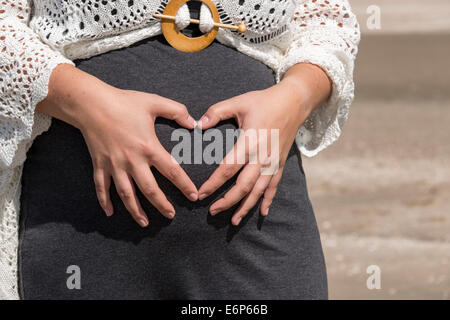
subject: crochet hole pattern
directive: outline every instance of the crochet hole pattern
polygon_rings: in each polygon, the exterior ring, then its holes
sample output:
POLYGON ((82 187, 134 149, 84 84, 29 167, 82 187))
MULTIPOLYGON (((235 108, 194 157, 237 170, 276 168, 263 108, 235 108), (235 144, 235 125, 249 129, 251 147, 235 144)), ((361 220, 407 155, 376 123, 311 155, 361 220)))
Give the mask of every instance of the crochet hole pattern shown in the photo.
MULTIPOLYGON (((296 10, 293 20, 299 28, 306 28, 314 25, 319 26, 336 26, 339 28, 343 28, 349 24, 353 24, 352 34, 348 34, 348 41, 345 42, 347 48, 340 47, 355 56, 357 53, 357 49, 355 45, 359 41, 360 35, 359 30, 359 26, 349 7, 345 5, 342 1, 330 0, 312 0, 310 1, 301 1, 305 3, 300 7, 302 10, 296 10)), ((315 45, 322 45, 321 40, 315 42, 315 45)))

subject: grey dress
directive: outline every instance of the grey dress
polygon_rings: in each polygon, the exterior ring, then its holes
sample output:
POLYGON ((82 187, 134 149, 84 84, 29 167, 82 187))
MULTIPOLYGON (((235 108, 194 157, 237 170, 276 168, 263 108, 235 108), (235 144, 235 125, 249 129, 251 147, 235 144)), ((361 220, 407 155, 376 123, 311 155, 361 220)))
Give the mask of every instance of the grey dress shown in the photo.
MULTIPOLYGON (((327 285, 325 265, 318 231, 313 210, 309 199, 300 156, 293 144, 269 217, 262 219, 256 206, 237 228, 230 224, 231 216, 236 207, 215 217, 208 215, 208 207, 234 184, 236 176, 208 199, 194 203, 190 202, 172 184, 156 171, 152 169, 160 186, 176 209, 177 215, 173 222, 164 218, 139 194, 144 209, 149 216, 150 226, 143 230, 130 217, 112 185, 111 194, 116 214, 108 219, 98 204, 94 187, 92 163, 82 135, 78 130, 58 120, 54 120, 50 130, 37 138, 29 152, 22 177, 21 218, 19 260, 20 294, 23 299, 327 299, 327 285), (68 266, 77 266, 81 272, 81 289, 68 289, 68 266)), ((79 68, 116 87, 154 93, 184 103, 195 118, 199 118, 213 103, 250 91, 268 88, 274 84, 274 74, 267 66, 217 42, 201 52, 191 54, 179 52, 168 45, 162 37, 155 37, 126 48, 76 62, 79 68)), ((182 165, 182 167, 198 187, 208 178, 218 165, 182 165)), ((163 146, 169 150, 176 144, 170 137, 177 124, 164 119, 157 119, 156 130, 163 146)), ((225 121, 217 127, 221 131, 237 127, 233 121, 225 121)))

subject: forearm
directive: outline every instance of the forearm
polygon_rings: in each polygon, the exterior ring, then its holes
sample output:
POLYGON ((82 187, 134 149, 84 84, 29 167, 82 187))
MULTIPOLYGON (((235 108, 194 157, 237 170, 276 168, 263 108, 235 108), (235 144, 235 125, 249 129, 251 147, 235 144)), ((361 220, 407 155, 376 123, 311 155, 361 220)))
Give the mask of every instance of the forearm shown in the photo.
POLYGON ((73 66, 66 64, 62 64, 57 67, 53 71, 50 78, 47 97, 36 106, 36 111, 46 114, 70 124, 75 127, 81 129, 88 110, 93 111, 90 104, 101 95, 105 93, 105 89, 111 89, 113 88, 97 78, 73 66))

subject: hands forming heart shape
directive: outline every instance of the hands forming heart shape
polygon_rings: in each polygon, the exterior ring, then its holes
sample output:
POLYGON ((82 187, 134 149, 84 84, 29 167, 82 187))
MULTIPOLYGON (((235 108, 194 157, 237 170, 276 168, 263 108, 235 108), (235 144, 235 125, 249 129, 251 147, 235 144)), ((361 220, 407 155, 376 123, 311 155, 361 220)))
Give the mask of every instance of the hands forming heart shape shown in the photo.
POLYGON ((278 130, 278 142, 258 138, 255 143, 247 145, 245 136, 238 139, 233 151, 229 153, 211 176, 198 190, 186 173, 161 144, 156 135, 155 128, 155 119, 161 117, 176 121, 182 127, 193 130, 197 123, 189 114, 186 106, 172 100, 152 94, 115 88, 77 69, 64 81, 64 68, 74 68, 69 66, 59 69, 58 81, 53 84, 46 103, 40 106, 41 110, 80 129, 90 152, 94 169, 94 180, 99 203, 108 216, 113 215, 114 211, 109 192, 112 177, 118 193, 126 208, 141 227, 149 226, 149 221, 137 197, 134 183, 153 206, 165 217, 172 220, 177 213, 158 185, 151 170, 152 166, 168 179, 191 201, 204 200, 239 172, 236 183, 225 195, 210 206, 210 214, 216 215, 240 203, 231 220, 232 224, 239 225, 242 219, 257 203, 262 196, 260 215, 267 216, 283 172, 284 165, 299 128, 314 108, 322 104, 330 94, 331 86, 326 74, 318 67, 307 64, 299 64, 288 70, 281 82, 267 89, 249 92, 218 103, 210 107, 197 124, 204 130, 212 128, 221 121, 234 118, 242 131, 267 129, 267 131, 278 130), (265 170, 269 158, 277 159, 276 170, 268 174, 265 170), (58 90, 66 90, 68 80, 71 84, 71 95, 58 94, 58 90), (277 142, 277 155, 270 154, 270 145, 277 142), (269 150, 266 154, 254 161, 259 149, 269 150))

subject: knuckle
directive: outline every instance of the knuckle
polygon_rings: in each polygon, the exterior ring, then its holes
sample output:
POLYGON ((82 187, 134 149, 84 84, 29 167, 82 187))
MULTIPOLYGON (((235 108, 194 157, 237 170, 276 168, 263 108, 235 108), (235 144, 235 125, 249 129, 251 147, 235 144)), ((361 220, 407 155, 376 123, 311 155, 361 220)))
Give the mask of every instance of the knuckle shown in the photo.
POLYGON ((242 183, 241 185, 240 183, 239 190, 242 192, 240 193, 246 194, 250 193, 252 190, 252 186, 251 188, 250 184, 246 183, 242 183))
POLYGON ((103 184, 98 182, 94 182, 95 188, 96 193, 100 196, 103 196, 105 193, 105 188, 103 184))
POLYGON ((131 189, 119 189, 118 192, 119 195, 122 200, 127 201, 133 198, 133 193, 131 189))
POLYGON ((146 185, 141 188, 142 193, 148 198, 154 198, 156 195, 157 194, 156 189, 149 185, 146 185))
POLYGON ((264 195, 265 191, 263 188, 259 187, 260 188, 255 188, 255 194, 260 197, 264 195))
POLYGON ((119 157, 114 156, 113 158, 112 156, 110 163, 111 161, 111 168, 112 172, 116 171, 117 172, 122 171, 125 166, 126 160, 119 157))
POLYGON ((178 102, 178 106, 180 113, 187 113, 187 106, 185 104, 179 103, 178 102))
POLYGON ((207 110, 206 115, 207 116, 211 119, 212 118, 213 118, 217 115, 218 111, 218 107, 216 106, 212 106, 211 108, 207 110))
POLYGON ((215 116, 219 114, 220 106, 219 104, 216 104, 212 106, 206 111, 206 115, 211 118, 213 118, 215 116))
POLYGON ((153 158, 154 156, 154 148, 152 144, 148 143, 144 143, 140 145, 140 148, 143 154, 148 158, 153 158))
POLYGON ((174 111, 172 115, 172 120, 177 120, 185 116, 187 116, 187 109, 186 105, 178 103, 177 102, 174 106, 174 111))
POLYGON ((227 180, 231 179, 234 175, 234 173, 231 167, 227 167, 223 170, 222 175, 222 177, 227 180))
POLYGON ((105 160, 101 157, 95 157, 95 155, 92 159, 92 161, 94 169, 101 168, 103 168, 105 165, 105 160))
POLYGON ((112 161, 110 157, 106 155, 103 155, 99 156, 93 156, 92 158, 92 162, 94 171, 99 170, 103 170, 111 168, 112 164, 112 161))
POLYGON ((129 150, 124 150, 123 153, 123 159, 124 167, 128 169, 132 168, 134 165, 136 157, 135 156, 134 152, 133 152, 129 150))
POLYGON ((96 187, 101 186, 102 184, 101 172, 96 170, 94 170, 94 173, 92 177, 96 187))

